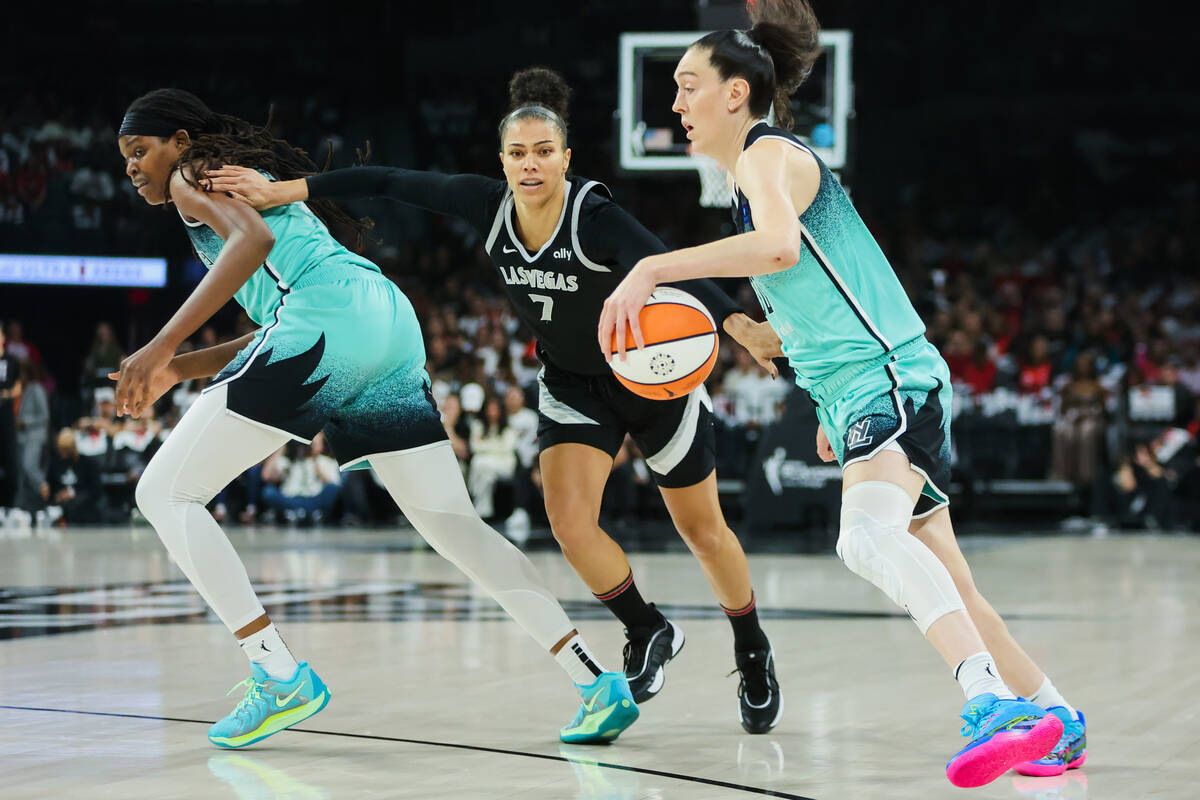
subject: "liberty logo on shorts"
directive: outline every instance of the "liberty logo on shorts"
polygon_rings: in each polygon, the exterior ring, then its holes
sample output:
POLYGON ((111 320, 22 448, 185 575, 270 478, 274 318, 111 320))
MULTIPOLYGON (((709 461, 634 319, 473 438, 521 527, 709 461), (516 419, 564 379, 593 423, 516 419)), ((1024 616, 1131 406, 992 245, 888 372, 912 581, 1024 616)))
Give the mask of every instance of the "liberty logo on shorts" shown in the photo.
POLYGON ((848 449, 854 449, 865 446, 870 445, 874 438, 867 435, 870 423, 870 419, 864 419, 851 426, 847 435, 846 444, 848 449))

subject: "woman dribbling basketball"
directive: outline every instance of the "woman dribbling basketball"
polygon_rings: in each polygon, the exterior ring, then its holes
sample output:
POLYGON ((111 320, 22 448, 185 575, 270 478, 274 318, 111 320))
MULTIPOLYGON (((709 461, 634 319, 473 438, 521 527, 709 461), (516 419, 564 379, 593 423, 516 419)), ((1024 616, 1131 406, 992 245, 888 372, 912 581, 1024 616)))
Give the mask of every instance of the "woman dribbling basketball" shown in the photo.
MULTIPOLYGON (((625 668, 635 700, 641 704, 663 688, 664 666, 683 646, 683 632, 640 595, 624 552, 598 525, 602 495, 616 455, 628 432, 645 455, 676 527, 698 560, 733 627, 736 668, 740 671, 739 720, 748 733, 765 733, 777 723, 783 710, 769 642, 758 622, 746 558, 718 505, 710 405, 703 389, 664 403, 635 396, 618 382, 592 339, 604 299, 638 260, 666 250, 660 241, 613 201, 602 184, 566 174, 571 160, 566 123, 568 88, 558 73, 536 67, 516 73, 510 84, 512 111, 500 122, 500 158, 507 181, 476 175, 449 175, 380 167, 337 170, 303 180, 270 183, 257 173, 233 167, 209 172, 213 191, 228 191, 260 208, 321 197, 382 196, 468 221, 479 234, 518 315, 535 334, 544 367, 539 377, 539 449, 546 508, 554 534, 573 569, 626 627, 625 668)), ((707 305, 717 323, 773 372, 769 359, 778 354, 778 339, 769 328, 753 323, 710 281, 690 281, 679 285, 707 305)))
POLYGON ((949 504, 951 386, 949 372, 888 261, 830 169, 790 129, 790 96, 807 76, 819 52, 817 20, 805 0, 760 0, 749 4, 752 29, 715 31, 692 44, 677 65, 674 108, 697 152, 714 158, 733 176, 735 235, 709 244, 649 257, 636 266, 605 304, 597 339, 605 353, 615 330, 623 333, 657 283, 702 277, 748 276, 772 325, 779 333, 798 383, 818 404, 817 450, 824 461, 839 460, 844 470, 838 553, 848 568, 872 583, 905 610, 952 670, 966 698, 963 733, 971 741, 947 763, 947 778, 958 787, 987 784, 1011 767, 1032 775, 1056 774, 1084 763, 1086 739, 1083 720, 1010 635, 1002 619, 977 590, 950 523, 949 504), (773 107, 778 127, 765 119, 773 107), (1015 696, 1012 688, 1031 698, 1031 703, 1015 696))

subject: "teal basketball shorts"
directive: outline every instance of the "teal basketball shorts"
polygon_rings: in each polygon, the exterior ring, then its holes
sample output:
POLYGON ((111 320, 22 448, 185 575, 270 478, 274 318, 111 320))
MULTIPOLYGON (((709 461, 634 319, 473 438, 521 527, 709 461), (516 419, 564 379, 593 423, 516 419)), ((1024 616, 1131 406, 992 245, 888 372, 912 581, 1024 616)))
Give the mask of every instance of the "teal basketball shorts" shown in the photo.
POLYGON ((419 324, 409 301, 393 283, 379 273, 352 265, 337 265, 309 272, 284 294, 272 320, 257 332, 253 340, 218 374, 206 392, 225 384, 228 388, 228 412, 307 443, 321 430, 343 469, 365 468, 367 457, 430 445, 447 439, 424 366, 425 353, 419 324))
POLYGON ((914 511, 914 517, 924 517, 949 504, 948 490, 950 474, 950 435, 952 390, 948 367, 936 348, 921 336, 905 343, 878 359, 847 365, 827 380, 808 389, 817 405, 818 418, 842 467, 871 458, 885 449, 900 450, 908 457, 911 467, 925 477, 925 485, 914 511))

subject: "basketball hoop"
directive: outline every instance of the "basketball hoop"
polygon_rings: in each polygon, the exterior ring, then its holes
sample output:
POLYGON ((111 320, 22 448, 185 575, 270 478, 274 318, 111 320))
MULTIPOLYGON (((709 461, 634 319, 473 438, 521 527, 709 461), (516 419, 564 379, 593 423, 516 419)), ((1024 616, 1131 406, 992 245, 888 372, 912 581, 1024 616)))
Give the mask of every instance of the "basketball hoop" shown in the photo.
POLYGON ((728 208, 732 201, 732 195, 727 178, 727 173, 715 160, 705 156, 693 155, 692 158, 700 179, 701 186, 700 205, 709 208, 728 208))

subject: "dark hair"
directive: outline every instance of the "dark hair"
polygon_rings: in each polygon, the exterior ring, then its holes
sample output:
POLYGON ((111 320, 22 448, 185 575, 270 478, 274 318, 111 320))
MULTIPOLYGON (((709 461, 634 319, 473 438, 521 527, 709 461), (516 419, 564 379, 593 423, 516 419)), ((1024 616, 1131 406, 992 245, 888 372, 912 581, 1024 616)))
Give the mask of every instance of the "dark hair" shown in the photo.
POLYGON ((790 106, 790 96, 806 80, 821 49, 819 42, 819 24, 807 0, 748 0, 747 5, 752 26, 749 30, 723 30, 708 34, 691 46, 708 49, 710 62, 723 81, 735 77, 743 77, 750 86, 749 108, 752 115, 765 118, 773 105, 776 125, 789 130, 793 122, 790 106))
MULTIPOLYGON (((136 115, 169 123, 189 133, 190 144, 172 167, 172 172, 185 164, 191 167, 181 173, 190 185, 202 190, 201 177, 205 170, 231 164, 264 170, 277 180, 290 180, 316 174, 319 170, 306 151, 272 135, 270 129, 274 109, 268 111, 268 119, 262 128, 237 117, 215 112, 191 92, 173 88, 164 88, 148 92, 132 102, 125 113, 127 118, 136 115)), ((311 200, 306 203, 327 226, 344 225, 353 229, 358 236, 373 226, 369 219, 356 219, 332 202, 311 200)), ((169 180, 166 195, 170 200, 169 180)), ((324 168, 329 166, 328 156, 324 168)))
POLYGON ((519 120, 532 118, 541 119, 549 122, 559 129, 564 149, 567 142, 567 129, 568 107, 571 90, 561 75, 556 71, 543 67, 530 67, 516 72, 509 81, 510 111, 502 120, 498 129, 502 147, 504 133, 509 124, 519 120))
POLYGON ((493 390, 489 389, 480 408, 479 417, 483 425, 486 434, 493 434, 502 432, 508 425, 508 413, 502 397, 493 390), (495 402, 499 410, 499 417, 494 425, 487 419, 487 409, 489 404, 495 402))

